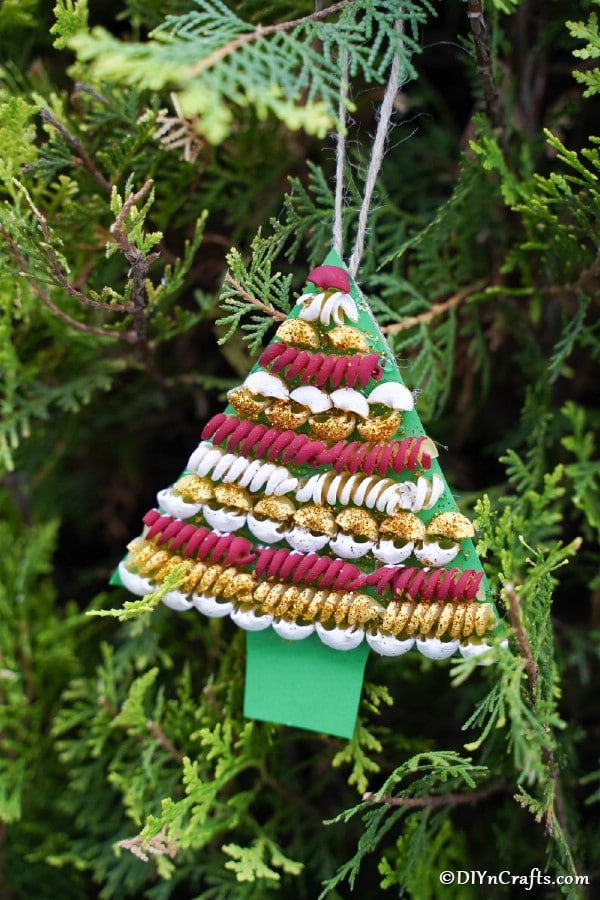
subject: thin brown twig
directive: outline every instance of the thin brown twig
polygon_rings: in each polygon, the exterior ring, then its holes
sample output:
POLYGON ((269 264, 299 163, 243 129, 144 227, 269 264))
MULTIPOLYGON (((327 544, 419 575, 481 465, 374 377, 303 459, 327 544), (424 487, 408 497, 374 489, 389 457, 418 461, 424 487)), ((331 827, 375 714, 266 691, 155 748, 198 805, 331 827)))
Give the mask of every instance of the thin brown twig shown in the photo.
POLYGON ((57 130, 74 151, 76 155, 76 159, 94 178, 100 185, 104 191, 110 194, 112 189, 111 185, 100 171, 93 161, 86 152, 81 142, 62 125, 47 108, 43 108, 40 114, 43 121, 49 124, 57 130))
POLYGON ((180 764, 183 762, 184 756, 176 747, 169 737, 165 734, 158 723, 153 720, 148 720, 147 725, 149 731, 156 740, 167 752, 172 758, 180 764))
POLYGON ((512 583, 508 582, 504 585, 504 592, 508 601, 509 614, 511 625, 514 631, 520 656, 523 658, 529 679, 529 688, 532 699, 534 698, 538 677, 538 668, 533 657, 529 643, 523 626, 519 602, 515 589, 512 583))
POLYGON ((338 12, 346 6, 352 0, 343 0, 324 9, 317 10, 313 13, 297 19, 266 26, 259 26, 253 31, 245 32, 208 54, 192 66, 189 73, 191 78, 209 69, 244 45, 263 38, 271 34, 291 29, 308 22, 322 19, 330 16, 338 12))
POLYGON ((383 795, 379 796, 372 792, 365 793, 362 798, 365 802, 374 803, 381 803, 391 807, 403 807, 411 809, 420 809, 425 808, 436 809, 448 806, 473 805, 506 788, 504 782, 499 782, 488 787, 476 788, 469 793, 449 793, 445 795, 436 795, 421 797, 396 797, 383 795))
POLYGON ((102 95, 92 87, 80 81, 76 81, 74 85, 75 90, 82 93, 86 93, 92 97, 104 106, 108 106, 109 104, 108 100, 102 95))
MULTIPOLYGON (((504 587, 504 592, 508 601, 508 608, 511 625, 514 631, 520 656, 524 659, 525 665, 529 680, 529 690, 532 707, 535 713, 536 698, 535 694, 538 681, 539 670, 534 658, 523 626, 518 596, 512 583, 508 582, 504 587)), ((545 826, 549 834, 554 834, 554 818, 563 831, 567 843, 571 844, 568 821, 560 778, 560 772, 552 747, 543 747, 542 752, 542 758, 548 769, 553 789, 553 796, 546 809, 545 826)), ((545 730, 549 730, 548 726, 544 726, 545 730)), ((515 799, 519 800, 518 795, 515 799)))
POLYGON ((486 284, 482 279, 469 285, 453 295, 443 302, 434 304, 430 309, 423 313, 416 316, 406 318, 399 322, 382 327, 382 331, 387 334, 395 334, 417 325, 425 323, 455 307, 467 299, 482 288, 486 284))
POLYGON ((131 194, 123 204, 115 221, 110 230, 120 251, 130 263, 131 269, 130 273, 132 282, 131 301, 131 311, 134 327, 140 344, 143 348, 147 348, 147 325, 145 309, 147 296, 146 286, 145 282, 150 264, 159 258, 159 253, 155 252, 145 255, 136 246, 129 236, 126 220, 133 207, 140 201, 144 199, 153 186, 153 181, 149 178, 139 191, 131 194))
POLYGON ((229 285, 247 301, 271 317, 276 320, 284 320, 287 316, 282 312, 277 310, 273 307, 264 303, 246 290, 228 273, 225 275, 225 282, 229 285))
POLYGON ((64 312, 54 303, 38 281, 27 272, 27 264, 16 244, 6 230, 2 227, 0 233, 7 243, 10 254, 34 291, 50 311, 68 325, 86 333, 105 338, 125 341, 129 343, 135 343, 137 338, 134 332, 122 332, 94 327, 74 319, 64 312))
POLYGON ((591 264, 580 272, 576 280, 572 282, 560 285, 548 285, 543 288, 542 292, 547 295, 555 295, 562 296, 566 294, 578 294, 580 293, 597 295, 600 284, 600 248, 591 264))
POLYGON ((501 116, 498 91, 493 74, 487 27, 483 13, 483 8, 481 0, 467 0, 467 14, 474 42, 477 65, 477 71, 480 77, 483 92, 486 111, 491 123, 494 128, 499 128, 502 120, 501 116))
POLYGON ((46 218, 36 206, 30 201, 29 205, 38 223, 39 228, 44 239, 44 243, 41 248, 48 260, 52 274, 59 285, 71 296, 83 304, 91 307, 109 312, 133 312, 133 304, 108 303, 95 300, 82 292, 69 281, 64 274, 54 250, 51 245, 51 236, 46 218))
POLYGON ((165 825, 154 837, 146 841, 139 835, 134 838, 121 840, 118 845, 120 848, 127 850, 144 862, 149 862, 150 858, 149 854, 153 856, 162 856, 167 855, 173 860, 176 856, 179 848, 177 842, 173 839, 167 837, 167 830, 165 825))

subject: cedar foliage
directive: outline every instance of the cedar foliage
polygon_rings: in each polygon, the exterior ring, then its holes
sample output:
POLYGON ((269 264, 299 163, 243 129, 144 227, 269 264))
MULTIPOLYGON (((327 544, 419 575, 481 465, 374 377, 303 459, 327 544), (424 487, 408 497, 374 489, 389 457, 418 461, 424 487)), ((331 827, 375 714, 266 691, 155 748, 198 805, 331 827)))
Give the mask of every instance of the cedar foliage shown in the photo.
MULTIPOLYGON (((598 872, 598 721, 600 464, 597 458, 600 253, 600 141, 593 131, 598 112, 600 35, 595 0, 583 4, 577 19, 569 2, 487 0, 485 37, 475 4, 350 0, 321 15, 306 2, 229 3, 200 0, 58 0, 53 12, 40 0, 5 0, 0 10, 0 377, 2 386, 0 436, 0 895, 10 898, 196 898, 343 897, 354 884, 358 896, 477 897, 481 887, 438 883, 444 868, 527 874, 533 866, 567 882, 543 895, 584 896, 574 876, 598 872), (506 618, 512 652, 485 669, 463 660, 435 664, 415 653, 398 660, 370 659, 358 726, 349 742, 242 719, 243 635, 229 622, 176 615, 160 606, 160 595, 136 601, 105 586, 157 488, 177 478, 208 415, 219 409, 272 325, 270 310, 284 311, 311 265, 320 264, 331 239, 333 147, 342 50, 347 50, 352 84, 344 228, 351 247, 374 112, 392 53, 400 52, 405 79, 370 221, 368 245, 359 276, 413 388, 430 435, 449 447, 443 463, 450 482, 479 519, 479 552, 506 618)), ((510 896, 510 886, 486 886, 488 897, 510 896)))

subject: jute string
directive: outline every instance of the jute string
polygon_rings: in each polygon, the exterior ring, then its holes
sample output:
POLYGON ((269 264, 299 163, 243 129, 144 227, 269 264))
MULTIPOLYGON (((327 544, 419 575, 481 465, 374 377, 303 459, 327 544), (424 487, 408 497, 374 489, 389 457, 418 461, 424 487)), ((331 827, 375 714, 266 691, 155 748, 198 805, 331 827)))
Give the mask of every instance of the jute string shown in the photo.
MULTIPOLYGON (((394 102, 399 88, 400 66, 400 58, 396 53, 393 58, 388 80, 379 112, 377 128, 371 149, 359 215, 355 243, 348 264, 348 269, 352 278, 356 276, 364 250, 370 206, 376 182, 385 153, 386 141, 394 106, 394 102)), ((348 93, 348 57, 344 51, 341 61, 342 74, 339 107, 339 126, 337 136, 334 211, 332 242, 334 248, 342 257, 343 243, 343 190, 346 147, 346 104, 348 93)), ((397 21, 395 29, 399 35, 403 34, 403 21, 397 21)))

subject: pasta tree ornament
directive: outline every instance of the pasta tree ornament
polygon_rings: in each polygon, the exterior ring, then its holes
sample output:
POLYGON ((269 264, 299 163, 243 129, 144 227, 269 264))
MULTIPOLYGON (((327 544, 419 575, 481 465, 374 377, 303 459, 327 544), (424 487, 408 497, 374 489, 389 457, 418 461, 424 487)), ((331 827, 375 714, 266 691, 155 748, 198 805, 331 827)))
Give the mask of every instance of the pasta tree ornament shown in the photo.
POLYGON ((353 733, 368 652, 396 658, 412 650, 438 661, 456 654, 478 656, 489 648, 488 639, 500 626, 472 540, 474 529, 469 519, 459 512, 439 466, 437 448, 425 434, 409 391, 369 308, 337 253, 332 250, 324 264, 308 274, 308 286, 243 383, 229 392, 227 408, 208 422, 180 480, 157 495, 158 507, 145 514, 145 532, 131 543, 118 571, 121 584, 140 596, 156 589, 177 564, 186 566, 184 584, 163 599, 174 610, 228 618, 248 633, 244 712, 247 716, 347 737, 353 733))

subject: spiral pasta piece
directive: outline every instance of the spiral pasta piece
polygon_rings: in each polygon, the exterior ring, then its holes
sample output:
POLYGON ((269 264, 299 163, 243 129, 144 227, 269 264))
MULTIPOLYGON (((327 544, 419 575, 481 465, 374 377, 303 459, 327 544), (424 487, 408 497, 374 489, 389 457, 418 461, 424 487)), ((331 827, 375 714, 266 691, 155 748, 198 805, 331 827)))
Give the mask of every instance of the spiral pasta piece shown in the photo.
POLYGON ((288 346, 275 341, 264 351, 259 360, 259 365, 266 368, 270 366, 271 372, 277 373, 289 367, 284 377, 289 380, 299 377, 302 384, 315 383, 319 388, 329 382, 334 389, 342 383, 352 388, 357 383, 364 387, 372 380, 380 380, 383 374, 379 354, 355 354, 350 356, 316 353, 288 346))
POLYGON ((185 568, 185 580, 180 589, 182 593, 209 593, 229 599, 233 597, 249 596, 256 585, 256 580, 253 574, 239 571, 236 566, 220 565, 210 561, 193 560, 180 557, 161 549, 155 544, 137 540, 130 544, 130 557, 127 568, 134 567, 140 574, 149 576, 159 586, 174 568, 183 564, 185 568))
POLYGON ((337 591, 351 591, 357 589, 365 584, 364 575, 357 566, 339 559, 333 559, 313 553, 305 555, 282 548, 277 550, 271 547, 259 548, 254 570, 257 576, 265 575, 270 578, 276 577, 282 580, 290 579, 292 584, 316 585, 320 588, 327 588, 337 591))
POLYGON ((410 482, 396 482, 389 478, 371 475, 365 476, 354 473, 330 471, 311 476, 302 482, 296 491, 296 499, 300 502, 326 503, 331 506, 338 504, 362 506, 392 515, 399 510, 419 511, 426 508, 430 508, 439 500, 438 481, 443 487, 443 483, 437 474, 431 482, 423 476, 419 476, 416 483, 410 482))
POLYGON ((356 441, 339 441, 328 448, 323 441, 313 441, 305 434, 281 430, 219 414, 208 421, 202 433, 203 440, 212 439, 214 444, 226 442, 228 450, 233 450, 240 446, 243 453, 257 453, 259 449, 271 462, 281 456, 281 461, 312 465, 331 465, 338 473, 346 469, 354 472, 358 466, 369 476, 375 471, 385 477, 389 467, 398 474, 406 468, 414 470, 418 464, 427 470, 431 464, 431 456, 427 451, 428 441, 427 437, 413 437, 391 442, 385 445, 377 444, 366 444, 356 441))
MULTIPOLYGON (((187 467, 204 476, 209 476, 211 480, 226 483, 237 483, 243 487, 248 487, 251 493, 262 491, 267 495, 281 496, 296 489, 300 481, 284 466, 277 466, 271 463, 264 463, 231 453, 225 453, 208 441, 203 441, 193 454, 187 467)), ((270 433, 263 449, 257 444, 257 449, 265 450, 269 447, 270 433)), ((252 423, 247 423, 252 427, 252 423)))
POLYGON ((402 602, 392 601, 384 612, 381 622, 382 631, 396 636, 403 635, 413 636, 418 635, 439 638, 446 636, 453 639, 470 637, 474 632, 480 638, 491 628, 495 627, 496 621, 491 603, 452 602, 416 603, 412 600, 406 600, 402 602))
POLYGON ((428 441, 426 437, 411 437, 406 439, 392 441, 385 445, 379 444, 366 444, 356 441, 340 441, 318 454, 316 461, 316 465, 331 465, 338 473, 346 469, 352 472, 359 468, 369 476, 375 472, 384 477, 390 468, 398 474, 407 468, 413 470, 419 465, 428 470, 431 464, 431 456, 427 451, 428 441), (358 455, 358 463, 353 462, 358 455))
POLYGON ((177 565, 181 562, 180 558, 171 556, 169 552, 160 549, 154 544, 146 544, 143 538, 137 538, 128 545, 129 554, 130 554, 127 564, 128 568, 134 568, 143 576, 151 576, 175 558, 177 565))
POLYGON ((368 596, 341 590, 326 590, 309 587, 301 587, 279 582, 273 584, 264 581, 256 587, 252 596, 253 601, 258 604, 260 614, 268 613, 288 619, 301 619, 307 622, 319 621, 324 624, 333 622, 337 626, 345 627, 364 626, 368 623, 375 623, 383 611, 381 606, 368 596))
POLYGON ((182 520, 160 515, 157 510, 151 510, 144 516, 143 521, 149 528, 143 539, 150 541, 156 540, 156 544, 160 546, 170 543, 169 550, 181 549, 184 557, 189 557, 193 555, 202 560, 207 559, 211 562, 224 562, 228 564, 247 565, 257 557, 251 542, 248 539, 231 534, 219 535, 207 528, 191 526, 182 520))
POLYGON ((469 569, 462 572, 455 568, 447 570, 441 569, 425 569, 407 566, 401 567, 383 566, 365 576, 365 584, 371 586, 380 596, 389 590, 394 597, 406 596, 412 598, 419 597, 427 601, 433 598, 437 601, 458 600, 469 602, 474 600, 483 578, 483 572, 469 569))

